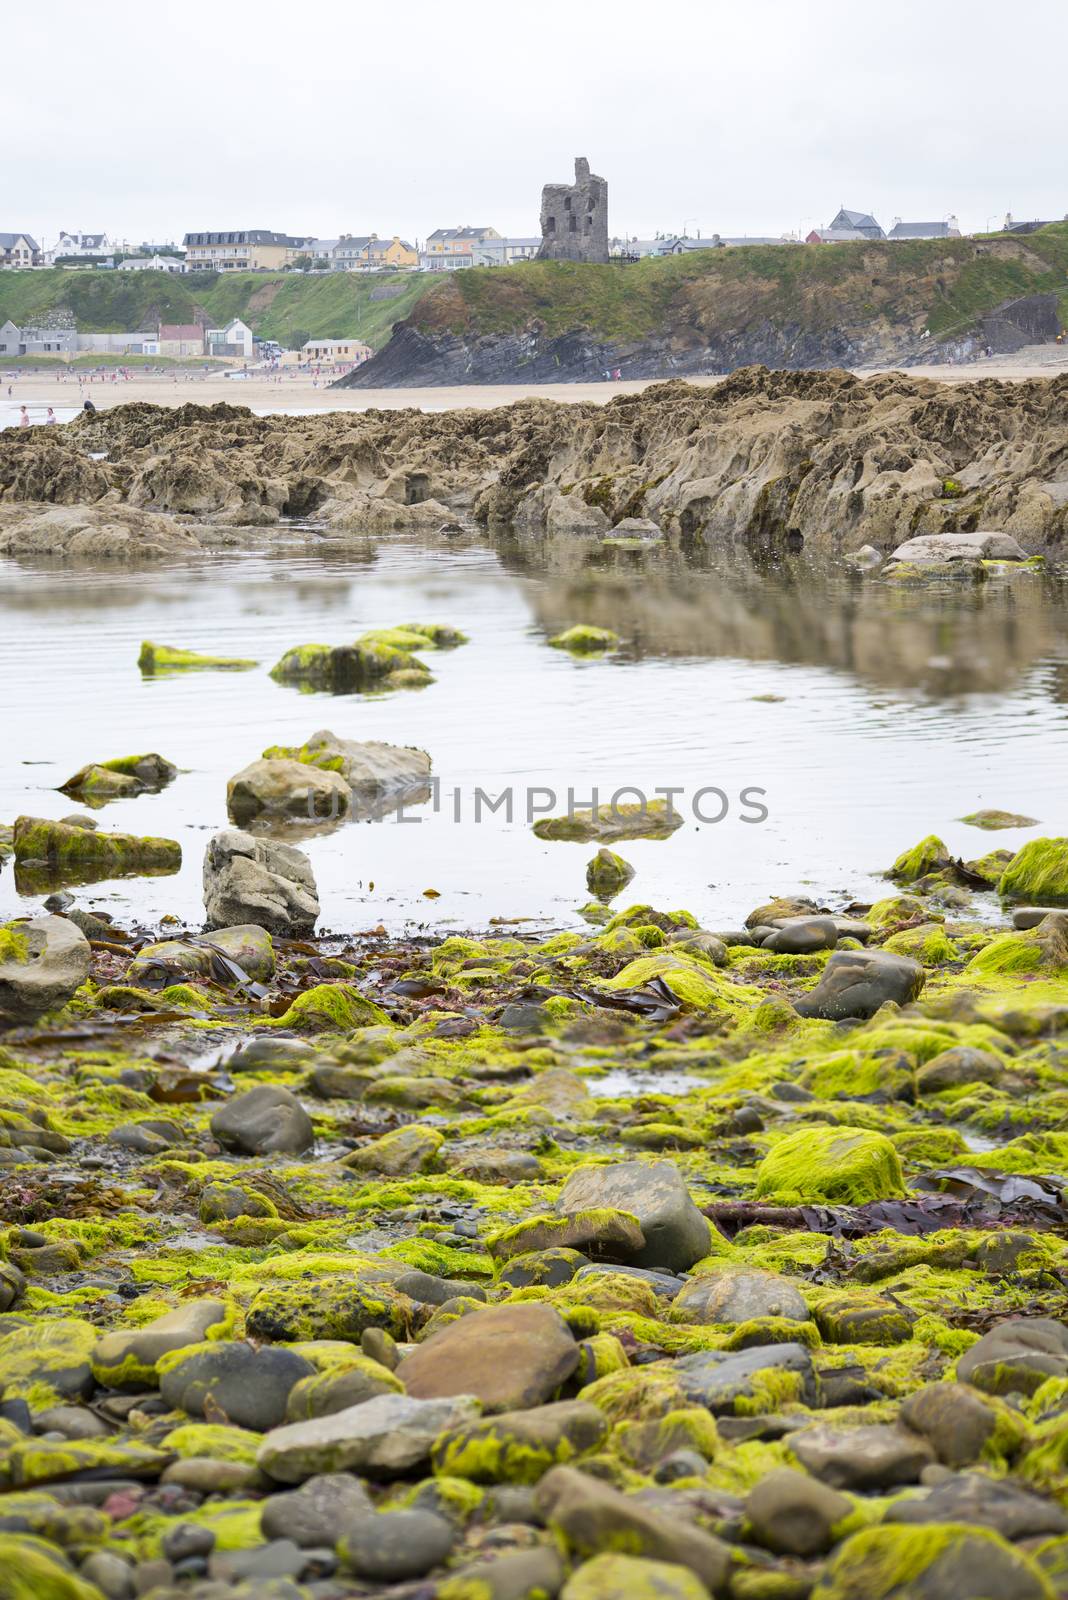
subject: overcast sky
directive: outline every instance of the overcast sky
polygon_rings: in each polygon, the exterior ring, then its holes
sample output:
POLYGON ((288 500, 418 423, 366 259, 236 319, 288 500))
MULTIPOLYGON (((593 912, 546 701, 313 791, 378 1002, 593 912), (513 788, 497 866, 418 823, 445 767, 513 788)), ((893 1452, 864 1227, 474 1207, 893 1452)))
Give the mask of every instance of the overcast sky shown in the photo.
POLYGON ((536 233, 541 184, 569 179, 574 155, 583 153, 609 182, 610 230, 646 236, 661 231, 775 234, 828 222, 840 204, 873 211, 881 222, 959 217, 964 230, 1068 212, 1065 105, 1068 22, 1067 0, 896 0, 877 6, 854 0, 404 0, 369 5, 363 0, 181 0, 161 7, 141 0, 34 0, 5 8, 1 230, 28 230, 47 245, 61 228, 108 231, 133 243, 181 237, 188 230, 260 227, 328 237, 373 231, 422 238, 438 225, 488 224, 513 235, 536 233))

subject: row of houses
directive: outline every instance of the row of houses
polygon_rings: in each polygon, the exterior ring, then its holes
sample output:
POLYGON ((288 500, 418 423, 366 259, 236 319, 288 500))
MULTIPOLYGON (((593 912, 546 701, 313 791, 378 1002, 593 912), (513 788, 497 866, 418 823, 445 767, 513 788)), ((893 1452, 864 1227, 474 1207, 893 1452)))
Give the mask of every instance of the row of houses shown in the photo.
POLYGON ((251 329, 240 318, 234 318, 223 328, 209 328, 198 323, 183 325, 161 324, 145 329, 108 333, 79 333, 73 323, 58 326, 25 325, 21 328, 9 320, 0 327, 0 358, 40 355, 70 357, 81 354, 164 356, 179 359, 208 356, 227 357, 249 361, 255 357, 255 339, 251 329))

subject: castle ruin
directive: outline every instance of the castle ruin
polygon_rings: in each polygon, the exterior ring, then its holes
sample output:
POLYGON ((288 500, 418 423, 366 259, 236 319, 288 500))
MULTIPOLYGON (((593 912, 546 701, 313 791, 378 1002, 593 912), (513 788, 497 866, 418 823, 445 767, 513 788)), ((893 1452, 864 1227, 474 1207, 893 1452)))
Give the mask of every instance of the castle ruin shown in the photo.
POLYGON ((601 263, 608 263, 608 187, 605 179, 591 174, 588 159, 579 156, 575 161, 575 184, 548 184, 543 187, 541 206, 541 244, 538 258, 601 263))

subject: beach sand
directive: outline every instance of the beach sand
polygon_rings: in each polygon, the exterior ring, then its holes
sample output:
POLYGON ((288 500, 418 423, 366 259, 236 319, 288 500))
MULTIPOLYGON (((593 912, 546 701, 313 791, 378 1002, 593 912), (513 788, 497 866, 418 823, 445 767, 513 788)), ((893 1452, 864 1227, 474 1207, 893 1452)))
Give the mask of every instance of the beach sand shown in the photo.
MULTIPOLYGON (((314 380, 310 372, 284 372, 280 377, 256 373, 247 378, 231 379, 218 372, 187 371, 174 374, 133 370, 128 380, 112 381, 106 376, 81 374, 81 380, 54 372, 0 373, 0 426, 12 425, 24 403, 34 423, 43 422, 48 405, 65 421, 90 397, 98 410, 136 401, 175 407, 190 402, 209 405, 223 401, 259 412, 297 413, 408 408, 436 411, 466 407, 486 409, 533 396, 565 402, 604 403, 616 396, 640 392, 658 379, 560 384, 337 390, 328 387, 329 379, 314 380)), ((1010 356, 995 357, 957 366, 912 367, 908 372, 950 384, 988 378, 1016 381, 1068 372, 1068 346, 1032 346, 1010 356)), ((721 382, 721 375, 686 380, 703 387, 721 382)), ((857 372, 862 377, 887 368, 857 372)))

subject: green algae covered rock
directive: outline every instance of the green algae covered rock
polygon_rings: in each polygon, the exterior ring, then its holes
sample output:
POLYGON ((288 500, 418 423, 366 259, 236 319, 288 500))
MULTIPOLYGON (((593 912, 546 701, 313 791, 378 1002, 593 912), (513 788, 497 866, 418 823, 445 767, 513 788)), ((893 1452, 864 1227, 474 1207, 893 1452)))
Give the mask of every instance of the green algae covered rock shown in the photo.
POLYGON ((608 1433, 608 1420, 598 1408, 580 1399, 549 1404, 535 1409, 500 1414, 446 1431, 436 1440, 431 1454, 435 1473, 483 1484, 507 1482, 531 1484, 552 1467, 572 1461, 598 1448, 608 1433))
POLYGON ((1035 1563, 992 1530, 955 1524, 931 1524, 924 1526, 885 1525, 856 1532, 837 1548, 811 1593, 813 1600, 981 1600, 1055 1600, 1054 1590, 1035 1563))
POLYGON ((5 1600, 105 1600, 102 1592, 97 1586, 80 1578, 72 1566, 55 1546, 43 1540, 23 1534, 0 1533, 0 1588, 5 1600))
POLYGON ((627 1261, 645 1247, 645 1237, 636 1217, 629 1212, 606 1206, 598 1207, 590 1206, 563 1216, 549 1214, 533 1216, 492 1235, 487 1240, 488 1248, 495 1259, 505 1261, 528 1253, 559 1249, 578 1251, 590 1258, 627 1261))
POLYGON ((582 655, 602 653, 616 648, 619 643, 619 636, 612 630, 591 625, 575 625, 550 639, 549 646, 582 655))
POLYGON ((177 775, 177 766, 155 753, 113 759, 85 765, 60 787, 60 791, 72 796, 91 806, 100 806, 115 798, 132 798, 147 793, 157 793, 177 775))
POLYGON ((808 1201, 854 1205, 904 1196, 905 1191, 900 1156, 891 1141, 880 1133, 857 1128, 811 1125, 797 1130, 776 1143, 757 1169, 756 1196, 788 1203, 808 1201))
POLYGON ((634 868, 620 856, 603 846, 587 865, 586 882, 588 890, 593 894, 609 898, 620 892, 634 876, 634 868))
POLYGON ((346 1033, 370 1025, 390 1025, 390 1018, 381 1008, 361 994, 353 985, 342 983, 322 983, 295 996, 288 1010, 266 1024, 313 1033, 346 1033))
POLYGON ((413 1124, 393 1130, 344 1157, 342 1165, 352 1169, 376 1173, 389 1177, 406 1176, 430 1169, 445 1137, 435 1129, 418 1126, 413 1124))
POLYGON ((675 1562, 655 1560, 627 1554, 605 1552, 585 1562, 575 1570, 561 1591, 561 1600, 707 1600, 709 1590, 696 1574, 675 1562))
POLYGON ((29 1021, 70 1000, 89 974, 90 944, 79 928, 67 919, 56 916, 45 916, 0 926, 0 1023, 29 1021))
POLYGON ((542 819, 532 825, 535 834, 539 839, 585 842, 640 838, 665 839, 683 825, 683 817, 670 806, 667 800, 658 798, 642 802, 599 805, 597 809, 577 809, 564 816, 542 819))
POLYGON ((214 1326, 218 1334, 226 1327, 230 1318, 226 1305, 217 1299, 190 1302, 140 1328, 120 1329, 104 1335, 94 1349, 91 1358, 94 1377, 103 1387, 140 1389, 155 1383, 159 1358, 168 1352, 203 1341, 214 1326))
POLYGON ((0 1486, 19 1488, 64 1479, 80 1473, 102 1473, 104 1468, 114 1477, 156 1478, 172 1458, 170 1453, 133 1440, 108 1437, 77 1441, 27 1437, 0 1450, 0 1486))
POLYGON ((902 853, 896 860, 887 875, 901 882, 912 882, 944 869, 951 865, 951 856, 943 841, 935 835, 929 835, 909 850, 902 853))
POLYGON ((69 868, 76 872, 91 871, 96 878, 142 874, 169 874, 179 871, 182 858, 181 846, 174 840, 117 833, 106 833, 39 818, 21 816, 15 821, 13 838, 16 863, 42 863, 59 875, 69 868))
POLYGON ((25 1398, 31 1405, 40 1409, 55 1403, 57 1398, 70 1399, 83 1398, 92 1392, 94 1383, 89 1362, 101 1333, 91 1322, 73 1318, 53 1318, 12 1327, 0 1337, 0 1380, 3 1384, 5 1398, 25 1398))
POLYGON ((1011 860, 997 886, 999 894, 1006 899, 1038 905, 1068 905, 1068 837, 1031 840, 1011 860))
POLYGON ((309 689, 324 689, 336 692, 378 690, 399 687, 418 687, 432 681, 430 669, 407 649, 399 649, 371 635, 351 645, 333 646, 312 643, 293 647, 283 655, 271 670, 271 677, 279 682, 292 684, 309 689))
POLYGON ((143 640, 137 664, 143 673, 149 675, 157 673, 191 669, 218 669, 241 670, 257 666, 259 662, 249 659, 208 655, 143 640))
POLYGON ((252 1339, 287 1341, 334 1339, 358 1341, 364 1331, 373 1327, 382 1328, 398 1338, 409 1336, 414 1306, 403 1296, 341 1276, 273 1284, 261 1290, 252 1301, 246 1319, 246 1331, 252 1339))

